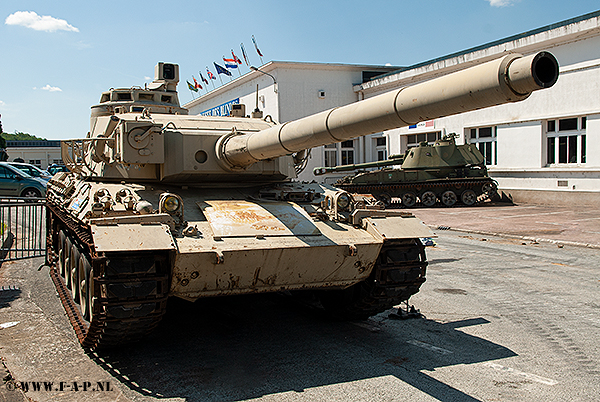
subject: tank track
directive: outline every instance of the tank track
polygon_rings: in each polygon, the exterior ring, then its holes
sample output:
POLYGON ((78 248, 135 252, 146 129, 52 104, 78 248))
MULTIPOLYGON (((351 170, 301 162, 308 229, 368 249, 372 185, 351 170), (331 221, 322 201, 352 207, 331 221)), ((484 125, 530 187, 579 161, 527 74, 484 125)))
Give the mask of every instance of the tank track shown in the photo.
POLYGON ((413 295, 419 291, 420 287, 426 280, 425 276, 428 263, 426 259, 425 248, 419 239, 403 239, 399 240, 385 240, 371 275, 364 281, 343 290, 322 291, 319 297, 324 308, 335 317, 343 319, 364 319, 382 312, 409 299, 413 295))
MULTIPOLYGON (((348 192, 364 194, 371 194, 377 198, 379 195, 386 194, 392 197, 396 197, 400 198, 403 194, 409 191, 414 192, 418 196, 428 190, 432 189, 443 189, 463 192, 470 189, 474 191, 477 198, 473 205, 492 197, 495 193, 497 188, 497 183, 494 179, 488 178, 483 179, 467 180, 462 179, 452 180, 440 180, 424 182, 404 183, 388 184, 384 183, 380 184, 362 184, 336 183, 336 186, 341 188, 348 192), (483 189, 486 184, 494 190, 486 195, 483 189)), ((460 192, 457 196, 457 203, 461 203, 460 192)), ((444 205, 439 200, 433 205, 444 205)), ((419 201, 414 205, 420 205, 419 201)))
POLYGON ((96 253, 93 246, 93 241, 89 227, 82 225, 60 208, 47 201, 47 227, 52 228, 47 235, 47 263, 50 267, 50 274, 64 308, 80 343, 87 350, 94 350, 136 341, 151 332, 159 323, 166 310, 168 286, 168 275, 166 271, 167 255, 150 252, 128 253, 96 253), (67 268, 63 278, 61 274, 60 248, 66 249, 67 240, 79 253, 73 253, 70 258, 88 259, 92 273, 90 282, 93 296, 89 298, 91 318, 86 319, 81 300, 76 301, 66 282, 69 274, 67 268), (65 233, 65 241, 61 243, 60 233, 65 233))

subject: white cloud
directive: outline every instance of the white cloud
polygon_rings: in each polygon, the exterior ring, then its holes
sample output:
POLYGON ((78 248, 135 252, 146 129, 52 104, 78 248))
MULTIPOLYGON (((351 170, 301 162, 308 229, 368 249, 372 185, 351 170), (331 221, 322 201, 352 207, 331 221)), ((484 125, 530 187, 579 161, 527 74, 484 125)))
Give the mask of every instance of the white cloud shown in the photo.
POLYGON ((152 80, 152 78, 148 76, 146 76, 145 75, 144 80, 152 80))
POLYGON ((5 106, 6 105, 5 102, 4 102, 0 100, 0 106, 5 106))
MULTIPOLYGON (((58 87, 54 87, 47 84, 47 85, 39 89, 50 91, 48 92, 63 92, 61 91, 63 90, 58 87)), ((34 89, 36 89, 35 86, 34 89)))
POLYGON ((503 7, 511 5, 517 1, 518 0, 485 0, 489 2, 492 7, 503 7))
POLYGON ((36 13, 32 11, 18 11, 8 16, 5 21, 5 25, 18 25, 40 31, 53 32, 60 30, 79 32, 79 29, 67 23, 67 21, 49 16, 40 16, 36 13))

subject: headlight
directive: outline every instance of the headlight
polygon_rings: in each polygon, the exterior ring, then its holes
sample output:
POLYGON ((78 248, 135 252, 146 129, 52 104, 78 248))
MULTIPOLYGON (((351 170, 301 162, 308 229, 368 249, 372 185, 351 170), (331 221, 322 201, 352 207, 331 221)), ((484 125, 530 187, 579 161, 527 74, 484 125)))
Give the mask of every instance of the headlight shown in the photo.
POLYGON ((166 196, 163 202, 165 212, 172 213, 178 210, 180 206, 180 200, 173 196, 166 196))
POLYGON ((160 195, 159 208, 159 213, 167 213, 173 216, 178 216, 182 219, 183 211, 183 203, 182 199, 178 195, 171 193, 164 193, 160 195))
POLYGON ((350 205, 350 198, 349 194, 345 193, 341 193, 337 198, 337 205, 338 209, 344 210, 345 209, 350 205))

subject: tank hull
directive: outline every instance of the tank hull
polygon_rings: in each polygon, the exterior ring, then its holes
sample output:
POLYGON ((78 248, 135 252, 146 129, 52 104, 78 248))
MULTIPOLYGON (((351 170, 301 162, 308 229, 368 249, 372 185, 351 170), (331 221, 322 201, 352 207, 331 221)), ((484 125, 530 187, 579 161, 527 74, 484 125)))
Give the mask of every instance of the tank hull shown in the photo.
MULTIPOLYGON (((164 314, 168 297, 176 297, 191 301, 206 297, 303 290, 327 294, 324 299, 337 314, 351 318, 366 317, 401 303, 417 292, 424 281, 427 264, 424 249, 418 237, 431 237, 431 231, 411 214, 372 211, 360 220, 360 225, 316 219, 311 203, 264 199, 256 194, 270 194, 273 189, 263 187, 237 190, 192 189, 85 181, 70 173, 53 177, 48 202, 48 254, 50 264, 56 266, 53 279, 82 344, 91 349, 114 346, 137 339, 153 329, 164 314), (97 194, 129 194, 158 204, 160 194, 177 190, 184 204, 185 228, 174 226, 170 216, 163 214, 137 215, 128 213, 125 205, 115 202, 110 216, 92 213, 94 207, 85 201, 97 198, 97 194), (370 285, 369 304, 362 299, 348 311, 347 305, 340 308, 329 294, 340 292, 355 292, 355 287, 370 285), (86 278, 92 297, 86 297, 74 284, 80 283, 86 278)), ((315 184, 294 184, 292 189, 316 195, 340 190, 315 184)))

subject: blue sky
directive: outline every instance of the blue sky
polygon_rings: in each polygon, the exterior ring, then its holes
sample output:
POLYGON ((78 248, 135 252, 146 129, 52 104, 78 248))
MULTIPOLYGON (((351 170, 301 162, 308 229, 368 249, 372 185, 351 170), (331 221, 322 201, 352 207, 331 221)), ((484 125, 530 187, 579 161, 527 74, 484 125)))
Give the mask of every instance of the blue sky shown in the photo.
MULTIPOLYGON (((277 0, 232 1, 105 1, 100 2, 29 0, 3 0, 0 4, 0 112, 5 132, 21 131, 49 139, 83 138, 89 129, 89 107, 98 102, 101 92, 113 87, 129 87, 151 81, 158 60, 180 64, 180 100, 183 105, 193 98, 184 83, 224 57, 229 57, 232 48, 241 59, 240 42, 244 44, 251 63, 257 66, 261 63, 250 38, 254 35, 265 60, 342 63, 407 66, 578 16, 600 9, 598 0, 451 0, 340 1, 310 0, 292 2, 277 0)), ((243 65, 241 74, 250 71, 243 65)))

